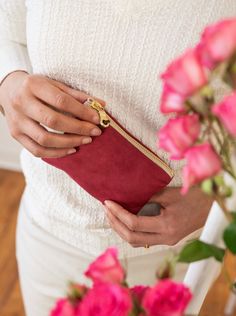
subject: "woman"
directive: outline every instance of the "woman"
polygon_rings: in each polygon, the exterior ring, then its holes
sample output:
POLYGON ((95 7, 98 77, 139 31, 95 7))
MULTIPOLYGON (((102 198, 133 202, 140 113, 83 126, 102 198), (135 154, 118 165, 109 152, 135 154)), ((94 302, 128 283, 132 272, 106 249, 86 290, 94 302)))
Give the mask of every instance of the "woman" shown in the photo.
MULTIPOLYGON (((149 217, 132 215, 115 203, 109 201, 106 208, 76 184, 65 174, 42 161, 40 157, 60 157, 72 154, 76 146, 88 146, 92 139, 100 135, 97 113, 83 104, 90 96, 103 100, 107 110, 136 137, 151 149, 156 150, 156 132, 165 122, 166 118, 156 111, 156 105, 160 97, 161 87, 158 76, 164 69, 168 62, 196 41, 205 25, 236 12, 236 0, 201 0, 197 1, 173 0, 73 0, 69 1, 53 0, 0 0, 0 80, 0 102, 4 111, 11 135, 24 146, 21 161, 27 184, 21 201, 17 237, 17 254, 22 291, 27 315, 34 316, 47 316, 56 298, 64 294, 68 280, 84 281, 83 272, 91 260, 111 245, 117 246, 121 257, 128 271, 128 280, 131 284, 140 283, 154 283, 156 269, 163 259, 187 239, 198 236, 207 216, 212 201, 195 187, 184 198, 179 194, 181 164, 171 161, 171 165, 177 172, 169 187, 153 196, 151 200, 162 205, 161 216, 149 217), (66 132, 62 134, 50 133, 43 126, 66 132), (70 115, 62 114, 67 111, 70 115)), ((158 151, 159 155, 168 162, 165 152, 158 151)), ((179 271, 178 278, 183 277, 183 272, 179 271)))

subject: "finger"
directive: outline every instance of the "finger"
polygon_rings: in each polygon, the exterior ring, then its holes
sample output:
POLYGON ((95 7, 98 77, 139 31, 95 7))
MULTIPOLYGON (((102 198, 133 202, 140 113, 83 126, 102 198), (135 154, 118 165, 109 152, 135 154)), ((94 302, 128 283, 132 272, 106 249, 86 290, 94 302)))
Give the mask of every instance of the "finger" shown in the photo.
MULTIPOLYGON (((45 80, 41 80, 40 84, 36 81, 34 89, 32 88, 34 95, 45 103, 50 105, 54 107, 58 110, 67 112, 81 119, 95 124, 99 124, 99 116, 96 110, 83 104, 77 100, 72 96, 70 94, 66 93, 53 84, 49 81, 45 80)), ((78 98, 84 102, 87 98, 86 99, 81 96, 78 98)), ((78 94, 81 95, 80 91, 78 94)))
POLYGON ((54 85, 59 88, 63 91, 70 95, 82 103, 84 103, 88 98, 92 98, 93 99, 100 103, 101 105, 105 107, 106 106, 106 102, 103 100, 94 96, 85 93, 85 92, 78 90, 72 88, 60 82, 53 80, 51 80, 54 85))
POLYGON ((21 127, 23 134, 30 136, 30 138, 34 140, 35 142, 44 147, 63 148, 72 148, 80 146, 84 144, 87 144, 92 142, 92 138, 88 137, 80 136, 72 134, 66 134, 60 135, 55 133, 49 132, 44 128, 34 121, 29 119, 26 119, 26 120, 22 122, 21 127))
POLYGON ((162 215, 154 216, 148 217, 150 216, 139 216, 135 215, 128 211, 118 204, 112 201, 105 201, 104 203, 112 213, 118 219, 132 231, 147 232, 154 233, 159 232, 157 233, 162 233, 165 229, 162 215))
POLYGON ((149 246, 153 245, 157 245, 162 243, 162 238, 161 234, 148 233, 140 232, 136 232, 129 230, 127 226, 125 225, 110 212, 106 212, 109 222, 111 226, 121 238, 131 244, 132 246, 137 247, 144 247, 147 243, 149 246))
POLYGON ((62 149, 58 149, 48 148, 41 146, 38 144, 28 136, 23 134, 19 136, 18 140, 23 146, 24 147, 35 156, 37 157, 46 158, 56 158, 63 157, 76 152, 77 151, 73 148, 69 149, 68 148, 62 149))
POLYGON ((28 116, 34 120, 46 126, 55 130, 61 131, 73 134, 76 134, 88 136, 98 136, 101 134, 101 130, 96 126, 88 122, 81 121, 77 119, 63 114, 55 111, 50 108, 34 98, 29 98, 27 102, 24 105, 24 114, 28 116))

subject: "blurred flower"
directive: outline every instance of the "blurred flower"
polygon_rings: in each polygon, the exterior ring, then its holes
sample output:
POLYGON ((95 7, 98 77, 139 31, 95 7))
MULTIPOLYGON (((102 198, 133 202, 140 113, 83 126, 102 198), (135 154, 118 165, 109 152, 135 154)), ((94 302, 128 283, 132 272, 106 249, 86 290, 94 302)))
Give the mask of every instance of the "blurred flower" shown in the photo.
POLYGON ((121 286, 117 284, 105 283, 97 283, 87 294, 84 298, 80 305, 79 310, 77 316, 102 316, 106 315, 113 316, 128 316, 132 309, 132 302, 130 294, 128 289, 121 286))
POLYGON ((208 143, 204 143, 191 148, 185 153, 185 157, 187 161, 186 165, 183 169, 183 186, 181 191, 183 194, 187 193, 188 189, 193 185, 198 183, 205 179, 209 178, 215 175, 220 171, 222 166, 220 158, 214 150, 212 146, 208 143))
POLYGON ((77 316, 78 309, 78 305, 74 305, 67 299, 61 299, 57 301, 55 308, 51 311, 50 316, 77 316))
POLYGON ((197 47, 197 51, 203 65, 210 69, 212 69, 219 63, 231 57, 234 52, 235 52, 236 48, 236 18, 224 20, 212 25, 208 26, 203 33, 200 44, 197 47))
POLYGON ((215 115, 220 119, 228 131, 234 136, 236 136, 236 91, 230 95, 225 97, 221 103, 215 105, 212 110, 215 115))
POLYGON ((118 252, 116 248, 109 248, 93 262, 91 263, 89 267, 85 273, 85 275, 91 279, 95 282, 102 282, 121 283, 124 281, 125 277, 125 272, 118 259, 118 252))
POLYGON ((185 285, 176 283, 171 280, 167 279, 158 282, 155 286, 147 290, 144 297, 143 302, 143 306, 146 311, 148 316, 182 316, 187 306, 190 301, 192 296, 189 290, 185 285))
POLYGON ((200 127, 199 118, 197 114, 191 115, 186 115, 175 118, 168 120, 167 124, 163 127, 162 127, 158 133, 159 147, 165 150, 171 154, 171 159, 182 159, 186 150, 197 140, 200 131, 200 127))
POLYGON ((170 113, 175 112, 180 113, 185 111, 185 97, 180 95, 177 93, 166 84, 165 84, 163 88, 163 93, 162 93, 160 109, 162 113, 167 114, 165 113, 170 113))
POLYGON ((133 287, 130 290, 133 298, 137 301, 141 303, 144 296, 148 288, 150 287, 142 285, 138 285, 133 287))
POLYGON ((183 55, 177 59, 172 62, 168 67, 166 71, 160 76, 168 86, 181 96, 186 98, 192 95, 196 92, 206 84, 208 80, 206 73, 195 50, 194 49, 190 49, 183 55))

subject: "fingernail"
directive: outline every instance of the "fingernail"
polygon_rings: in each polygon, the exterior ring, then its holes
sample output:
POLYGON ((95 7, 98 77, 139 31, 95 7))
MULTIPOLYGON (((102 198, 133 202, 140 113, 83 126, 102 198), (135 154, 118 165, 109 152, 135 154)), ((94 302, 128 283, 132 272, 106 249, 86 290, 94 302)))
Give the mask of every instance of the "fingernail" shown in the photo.
POLYGON ((92 142, 92 138, 90 137, 86 138, 83 138, 82 143, 83 144, 88 144, 92 142))
POLYGON ((70 154, 72 154, 76 152, 76 149, 71 149, 67 152, 68 156, 70 154))
POLYGON ((97 136, 101 135, 101 130, 97 128, 93 129, 91 132, 91 136, 97 136))
POLYGON ((109 206, 111 206, 111 202, 109 200, 105 200, 104 203, 109 209, 109 206))

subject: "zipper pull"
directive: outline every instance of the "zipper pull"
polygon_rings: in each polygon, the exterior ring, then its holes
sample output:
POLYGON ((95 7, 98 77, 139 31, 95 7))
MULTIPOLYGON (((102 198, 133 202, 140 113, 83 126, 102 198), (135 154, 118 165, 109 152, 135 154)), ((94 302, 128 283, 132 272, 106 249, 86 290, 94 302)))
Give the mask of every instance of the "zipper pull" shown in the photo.
POLYGON ((98 102, 92 99, 89 99, 86 101, 87 105, 88 105, 97 111, 100 117, 100 125, 106 128, 110 125, 110 120, 102 105, 98 102))

